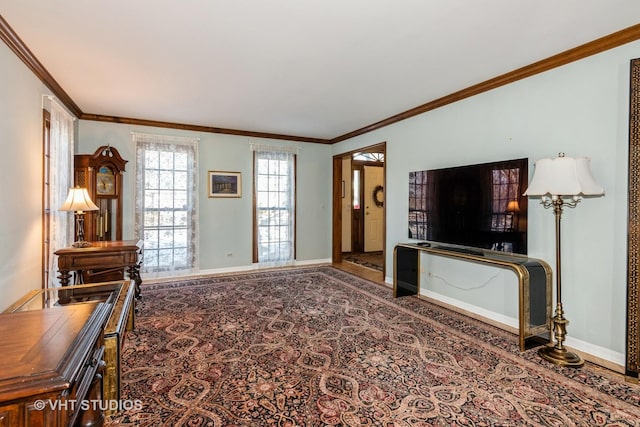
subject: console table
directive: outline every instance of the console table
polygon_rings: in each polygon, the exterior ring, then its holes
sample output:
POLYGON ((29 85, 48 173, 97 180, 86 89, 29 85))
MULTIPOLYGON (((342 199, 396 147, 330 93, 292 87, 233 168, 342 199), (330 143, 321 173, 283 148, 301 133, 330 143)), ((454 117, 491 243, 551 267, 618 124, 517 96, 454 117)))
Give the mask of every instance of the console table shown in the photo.
POLYGON ((478 263, 512 270, 517 275, 518 297, 519 348, 523 351, 530 347, 550 341, 550 327, 552 292, 552 272, 550 267, 545 261, 520 255, 488 250, 484 250, 455 245, 445 245, 434 242, 423 242, 422 244, 416 243, 398 244, 394 249, 394 261, 393 294, 395 298, 406 295, 420 295, 420 254, 453 258, 461 261, 478 263))
POLYGON ((101 426, 104 418, 100 407, 103 363, 103 329, 111 308, 109 303, 89 302, 50 309, 0 314, 0 413, 0 425, 16 427, 39 426, 56 427, 80 425, 85 426, 101 426))
POLYGON ((75 271, 78 277, 82 278, 82 270, 126 269, 129 278, 135 282, 135 295, 138 299, 141 293, 140 286, 142 282, 140 275, 140 267, 143 257, 143 240, 120 240, 118 241, 102 241, 92 242, 90 247, 77 248, 73 247, 64 248, 54 252, 58 257, 59 280, 62 286, 69 286, 71 277, 71 271, 75 271))
POLYGON ((121 353, 126 332, 133 330, 135 322, 135 302, 134 293, 136 284, 132 281, 126 280, 73 286, 67 286, 63 288, 51 288, 44 290, 33 290, 4 311, 4 313, 13 313, 56 308, 91 302, 102 302, 109 303, 112 307, 108 320, 104 328, 104 360, 106 365, 104 370, 102 396, 107 405, 104 406, 106 416, 118 411, 113 405, 121 399, 121 353), (64 305, 61 300, 67 301, 64 305))

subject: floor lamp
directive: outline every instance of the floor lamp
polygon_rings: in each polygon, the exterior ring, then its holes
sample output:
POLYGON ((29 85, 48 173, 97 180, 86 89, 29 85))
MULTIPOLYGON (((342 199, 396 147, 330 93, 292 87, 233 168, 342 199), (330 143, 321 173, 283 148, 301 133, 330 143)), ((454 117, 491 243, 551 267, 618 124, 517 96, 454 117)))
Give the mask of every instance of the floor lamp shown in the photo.
POLYGON ((552 208, 555 216, 556 246, 556 307, 555 314, 552 320, 555 345, 542 347, 538 352, 541 357, 557 365, 578 367, 584 365, 584 360, 578 355, 567 350, 563 344, 565 340, 568 321, 564 316, 561 295, 561 244, 560 223, 563 207, 575 208, 584 196, 604 196, 604 189, 596 183, 590 171, 590 159, 585 157, 577 158, 565 157, 564 153, 560 153, 554 160, 546 158, 536 161, 534 175, 530 184, 524 195, 531 197, 541 197, 541 203, 544 208, 552 208))
POLYGON ((75 247, 87 247, 91 246, 91 243, 84 241, 84 219, 85 211, 99 210, 99 208, 94 204, 89 195, 86 188, 74 187, 76 188, 70 188, 67 198, 59 210, 64 211, 71 211, 75 212, 75 223, 76 239, 72 246, 75 247))

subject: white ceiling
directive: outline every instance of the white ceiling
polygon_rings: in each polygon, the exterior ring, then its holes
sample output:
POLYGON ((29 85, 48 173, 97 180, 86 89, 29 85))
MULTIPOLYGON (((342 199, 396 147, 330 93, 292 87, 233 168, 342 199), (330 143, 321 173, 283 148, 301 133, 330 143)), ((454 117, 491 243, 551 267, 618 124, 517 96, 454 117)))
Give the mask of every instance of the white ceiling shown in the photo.
POLYGON ((640 0, 101 0, 0 0, 0 14, 84 113, 317 138, 332 139, 462 89, 612 33, 640 22, 640 0))

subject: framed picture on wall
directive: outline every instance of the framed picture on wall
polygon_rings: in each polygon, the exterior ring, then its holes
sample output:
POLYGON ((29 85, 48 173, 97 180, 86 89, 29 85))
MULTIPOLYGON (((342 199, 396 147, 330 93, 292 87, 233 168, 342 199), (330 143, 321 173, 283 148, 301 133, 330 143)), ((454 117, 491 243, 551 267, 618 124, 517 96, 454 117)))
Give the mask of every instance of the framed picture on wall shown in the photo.
POLYGON ((208 178, 209 192, 208 197, 212 198, 237 198, 241 197, 241 172, 212 171, 208 171, 208 178))

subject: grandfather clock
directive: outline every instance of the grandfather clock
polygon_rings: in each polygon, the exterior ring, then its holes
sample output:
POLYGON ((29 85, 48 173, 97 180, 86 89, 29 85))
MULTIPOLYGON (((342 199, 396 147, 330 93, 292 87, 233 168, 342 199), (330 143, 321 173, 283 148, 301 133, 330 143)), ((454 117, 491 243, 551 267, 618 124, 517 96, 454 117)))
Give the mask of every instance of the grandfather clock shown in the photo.
POLYGON ((93 154, 79 155, 74 155, 74 180, 76 186, 85 187, 94 203, 98 206, 99 210, 85 213, 85 241, 101 241, 122 240, 123 175, 127 161, 122 158, 116 149, 110 146, 101 146, 93 154))

